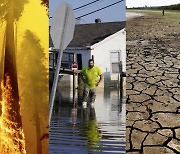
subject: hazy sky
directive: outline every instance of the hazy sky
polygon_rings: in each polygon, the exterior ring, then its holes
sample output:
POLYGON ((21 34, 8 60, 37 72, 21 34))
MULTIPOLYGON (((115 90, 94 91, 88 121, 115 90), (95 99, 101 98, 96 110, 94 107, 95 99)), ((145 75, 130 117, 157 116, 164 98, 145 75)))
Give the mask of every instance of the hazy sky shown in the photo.
MULTIPOLYGON (((81 19, 81 23, 94 23, 94 21, 96 18, 100 18, 102 21, 103 22, 121 21, 125 21, 126 20, 125 15, 125 0, 124 1, 108 8, 95 13, 88 16, 84 17, 81 19)), ((100 0, 100 1, 93 4, 80 10, 76 11, 74 11, 75 17, 78 17, 85 14, 96 10, 106 6, 108 5, 116 2, 120 0, 100 0)), ((51 0, 49 2, 51 3, 49 4, 50 10, 50 16, 52 16, 56 9, 63 1, 72 5, 73 8, 76 8, 83 5, 93 1, 95 0, 51 0)))
POLYGON ((137 7, 141 6, 139 7, 147 5, 148 6, 160 6, 167 5, 176 4, 180 3, 180 1, 178 0, 126 0, 126 6, 129 7, 137 7))

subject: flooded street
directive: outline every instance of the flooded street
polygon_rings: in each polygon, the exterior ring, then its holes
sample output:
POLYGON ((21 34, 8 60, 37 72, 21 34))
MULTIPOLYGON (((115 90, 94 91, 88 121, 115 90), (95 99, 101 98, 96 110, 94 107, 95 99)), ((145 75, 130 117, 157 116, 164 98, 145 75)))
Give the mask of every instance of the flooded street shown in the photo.
POLYGON ((94 108, 81 109, 80 99, 76 101, 78 105, 74 105, 72 99, 72 91, 64 88, 61 92, 57 102, 55 103, 54 110, 51 122, 50 129, 50 154, 75 153, 82 154, 91 153, 125 153, 125 107, 125 100, 120 102, 120 97, 119 90, 116 88, 111 89, 109 88, 104 90, 102 89, 98 91, 94 108))

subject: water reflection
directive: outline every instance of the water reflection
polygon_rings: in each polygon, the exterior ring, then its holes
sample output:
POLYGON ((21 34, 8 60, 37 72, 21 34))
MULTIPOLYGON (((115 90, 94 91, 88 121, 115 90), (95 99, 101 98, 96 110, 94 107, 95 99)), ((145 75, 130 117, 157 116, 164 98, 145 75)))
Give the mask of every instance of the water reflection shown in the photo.
POLYGON ((101 131, 98 127, 98 125, 96 119, 96 115, 95 110, 94 108, 90 108, 88 112, 88 110, 87 107, 86 109, 82 109, 83 122, 82 125, 83 123, 81 130, 81 135, 87 138, 87 143, 86 143, 89 149, 88 151, 91 152, 101 152, 100 147, 102 147, 101 142, 100 144, 100 140, 102 137, 101 131))
MULTIPOLYGON (((71 89, 59 87, 59 96, 57 96, 57 100, 54 107, 54 110, 50 127, 50 154, 61 153, 79 153, 77 154, 84 153, 82 154, 91 153, 125 153, 125 106, 125 100, 121 103, 119 96, 119 90, 116 88, 99 89, 95 103, 95 107, 93 108, 81 109, 81 102, 77 99, 73 104, 72 98, 72 94, 73 94, 71 89)), ((79 92, 77 98, 81 98, 79 92)))

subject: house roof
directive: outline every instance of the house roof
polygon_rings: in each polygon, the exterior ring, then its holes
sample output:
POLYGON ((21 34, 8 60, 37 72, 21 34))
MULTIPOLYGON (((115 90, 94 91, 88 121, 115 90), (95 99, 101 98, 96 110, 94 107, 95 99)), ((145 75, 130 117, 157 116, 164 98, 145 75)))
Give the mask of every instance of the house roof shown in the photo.
POLYGON ((90 46, 101 41, 107 37, 119 31, 124 28, 125 28, 125 22, 105 22, 107 23, 102 23, 84 24, 80 24, 75 26, 75 30, 73 39, 70 43, 68 47, 79 47, 90 46))
MULTIPOLYGON (((125 28, 126 22, 124 21, 122 22, 109 22, 99 23, 83 24, 79 24, 75 26, 75 30, 73 39, 68 46, 69 47, 83 47, 90 46, 103 40, 109 36, 112 35, 121 30, 124 28, 125 28)), ((52 40, 50 37, 50 44, 54 44, 51 42, 52 40)))

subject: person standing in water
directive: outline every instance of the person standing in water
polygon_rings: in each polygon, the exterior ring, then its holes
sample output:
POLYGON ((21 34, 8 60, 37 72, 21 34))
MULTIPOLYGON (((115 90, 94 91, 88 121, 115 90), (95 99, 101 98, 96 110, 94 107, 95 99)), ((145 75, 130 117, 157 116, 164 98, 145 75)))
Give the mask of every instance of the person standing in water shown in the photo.
POLYGON ((82 106, 83 108, 87 108, 87 104, 89 95, 90 95, 90 107, 94 108, 94 104, 96 96, 96 89, 101 81, 102 81, 103 77, 103 74, 101 70, 98 66, 94 65, 94 61, 93 59, 89 59, 88 66, 85 66, 80 72, 80 76, 83 82, 85 83, 84 94, 82 106))

